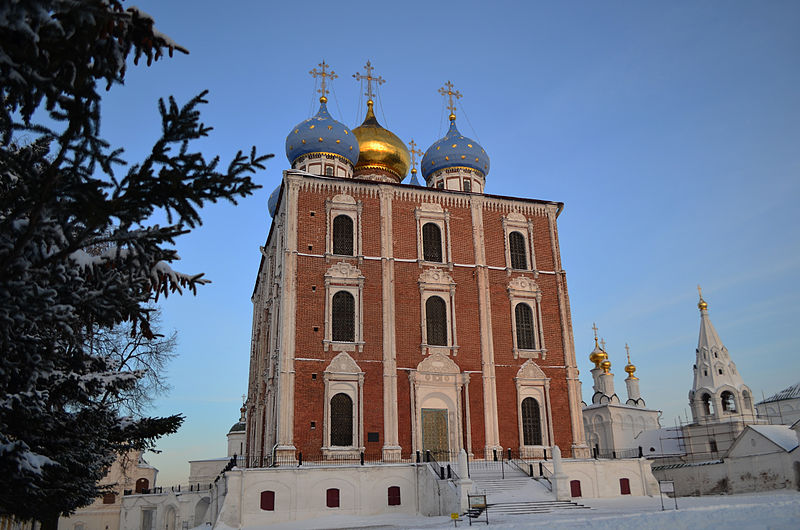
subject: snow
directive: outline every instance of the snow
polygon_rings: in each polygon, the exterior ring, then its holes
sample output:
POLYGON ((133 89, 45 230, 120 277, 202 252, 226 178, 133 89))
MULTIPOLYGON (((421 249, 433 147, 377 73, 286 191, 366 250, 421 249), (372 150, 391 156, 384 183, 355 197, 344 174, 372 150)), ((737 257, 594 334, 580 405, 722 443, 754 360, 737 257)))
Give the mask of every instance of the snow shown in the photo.
POLYGON ((634 438, 634 446, 641 446, 645 457, 682 455, 686 453, 681 446, 682 431, 679 428, 673 427, 651 430, 642 432, 634 438))
POLYGON ((767 398, 756 404, 758 405, 766 403, 778 401, 791 399, 795 398, 800 397, 800 382, 786 388, 767 398))
MULTIPOLYGON (((530 515, 494 515, 489 507, 489 527, 499 529, 516 529, 551 526, 562 528, 590 528, 594 530, 639 529, 645 528, 659 530, 728 528, 745 529, 796 529, 800 518, 800 493, 783 491, 759 494, 678 498, 678 510, 673 499, 664 497, 664 511, 662 511, 660 497, 619 497, 611 499, 575 499, 580 503, 593 509, 530 515)), ((370 527, 419 529, 454 527, 449 516, 430 517, 394 514, 375 516, 353 516, 337 515, 316 519, 291 522, 269 526, 247 526, 245 530, 348 528, 370 527)), ((458 528, 469 527, 468 521, 463 516, 458 528)), ((214 530, 233 530, 222 524, 217 524, 214 530)), ((472 523, 478 528, 485 527, 485 523, 472 523)))
POLYGON ((750 425, 749 427, 785 450, 785 451, 790 452, 799 446, 797 432, 784 425, 750 425))

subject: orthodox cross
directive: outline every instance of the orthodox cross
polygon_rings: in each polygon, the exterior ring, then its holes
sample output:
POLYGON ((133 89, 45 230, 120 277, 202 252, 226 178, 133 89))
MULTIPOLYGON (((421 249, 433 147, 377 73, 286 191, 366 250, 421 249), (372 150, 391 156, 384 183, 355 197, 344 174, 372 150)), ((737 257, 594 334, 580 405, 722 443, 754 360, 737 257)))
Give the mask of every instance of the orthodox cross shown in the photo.
POLYGON ((365 94, 370 102, 374 100, 374 94, 372 90, 372 83, 374 82, 378 86, 386 82, 382 77, 378 76, 376 77, 372 76, 372 72, 374 69, 371 64, 368 60, 365 66, 366 75, 363 75, 358 72, 355 74, 353 74, 353 78, 360 81, 367 80, 367 91, 365 94))
POLYGON ((605 348, 606 344, 604 340, 604 339, 601 338, 600 341, 600 345, 602 350, 605 351, 605 348))
POLYGON ((327 89, 327 79, 334 80, 339 76, 332 70, 328 71, 325 70, 331 67, 324 60, 317 65, 322 69, 319 71, 315 68, 308 72, 315 78, 321 77, 320 88, 318 91, 321 95, 321 97, 327 100, 326 96, 329 92, 327 89))
POLYGON ((702 289, 700 285, 698 283, 697 287, 697 291, 698 289, 699 296, 701 300, 703 299, 702 294, 702 289))
POLYGON ((628 344, 626 342, 625 347, 625 348, 627 355, 628 364, 631 364, 630 357, 630 349, 628 344))
POLYGON ((448 80, 443 87, 440 88, 438 92, 442 95, 448 97, 448 105, 447 107, 450 111, 450 119, 451 121, 455 119, 455 112, 456 108, 454 98, 457 100, 461 98, 462 96, 460 92, 454 89, 454 85, 448 80))
POLYGON ((412 172, 416 172, 416 156, 422 156, 423 152, 419 149, 417 149, 417 145, 413 139, 409 143, 409 147, 410 147, 409 151, 411 155, 412 172))

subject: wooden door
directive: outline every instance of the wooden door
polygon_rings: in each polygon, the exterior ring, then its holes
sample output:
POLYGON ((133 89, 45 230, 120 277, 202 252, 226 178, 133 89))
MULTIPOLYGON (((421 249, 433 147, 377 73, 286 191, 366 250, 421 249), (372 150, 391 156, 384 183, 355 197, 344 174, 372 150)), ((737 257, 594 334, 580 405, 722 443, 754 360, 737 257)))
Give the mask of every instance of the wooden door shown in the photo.
POLYGON ((447 460, 449 448, 448 435, 448 413, 447 409, 422 409, 422 447, 423 451, 430 451, 438 461, 447 460))

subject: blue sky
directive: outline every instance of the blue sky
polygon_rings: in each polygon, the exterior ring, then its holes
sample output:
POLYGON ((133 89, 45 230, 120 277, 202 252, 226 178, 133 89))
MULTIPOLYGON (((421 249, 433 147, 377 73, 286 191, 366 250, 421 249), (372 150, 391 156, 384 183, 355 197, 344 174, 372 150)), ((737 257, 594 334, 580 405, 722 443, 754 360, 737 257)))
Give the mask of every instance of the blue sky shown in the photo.
POLYGON ((670 426, 686 410, 699 325, 696 284, 702 284, 713 322, 744 378, 759 399, 800 380, 796 330, 800 315, 800 207, 800 4, 791 1, 553 2, 304 2, 139 1, 135 4, 155 17, 157 27, 192 52, 145 67, 130 67, 125 85, 111 90, 103 102, 103 133, 114 145, 124 146, 130 160, 140 160, 160 130, 156 99, 173 94, 181 103, 204 89, 211 90, 202 120, 216 129, 198 145, 227 162, 237 150, 254 146, 277 155, 255 179, 265 187, 239 205, 215 204, 203 211, 204 226, 178 241, 181 271, 203 271, 214 282, 194 296, 171 297, 163 304, 165 326, 179 330, 179 355, 166 374, 174 390, 156 401, 155 414, 185 413, 188 419, 179 433, 160 442, 163 453, 149 458, 161 471, 160 484, 178 483, 188 476, 187 460, 225 455, 225 433, 237 419, 242 394, 246 392, 252 311, 250 295, 270 222, 265 201, 287 167, 283 140, 292 127, 316 111, 314 81, 307 73, 323 59, 339 74, 328 106, 335 118, 356 127, 364 111, 358 83, 350 77, 369 59, 385 80, 376 109, 380 122, 406 141, 413 139, 424 149, 445 133, 446 112, 437 89, 450 79, 464 96, 458 107, 460 131, 479 140, 492 160, 486 192, 565 202, 559 225, 563 264, 567 271, 576 346, 585 399, 589 399, 593 321, 606 341, 619 393, 624 393, 624 344, 629 342, 647 404, 664 411, 662 423, 670 426))

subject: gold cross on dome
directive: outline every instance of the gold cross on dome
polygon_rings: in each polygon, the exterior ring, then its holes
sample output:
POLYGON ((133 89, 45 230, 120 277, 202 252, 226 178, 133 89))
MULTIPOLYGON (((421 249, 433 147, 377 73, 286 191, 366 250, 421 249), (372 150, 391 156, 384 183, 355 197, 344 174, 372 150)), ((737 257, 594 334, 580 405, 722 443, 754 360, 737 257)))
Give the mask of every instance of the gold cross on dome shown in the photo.
POLYGON ((360 81, 367 80, 367 91, 363 94, 367 96, 369 101, 374 101, 374 94, 372 88, 372 83, 375 82, 377 86, 378 86, 386 82, 381 76, 376 77, 372 76, 372 72, 374 69, 371 65, 369 60, 364 67, 367 75, 363 75, 358 72, 355 74, 353 74, 353 78, 360 81))
POLYGON ((454 100, 458 100, 462 97, 461 93, 454 89, 454 85, 448 80, 443 87, 440 88, 438 92, 442 95, 448 97, 448 105, 447 107, 450 111, 450 117, 451 121, 455 119, 455 112, 456 108, 454 100))
POLYGON ((417 164, 416 157, 418 156, 422 156, 423 152, 419 149, 417 149, 417 143, 412 139, 409 143, 409 147, 410 147, 409 151, 411 155, 412 171, 416 173, 416 162, 417 164))
POLYGON ((334 80, 339 76, 332 70, 328 71, 325 70, 331 67, 324 60, 317 65, 322 69, 319 71, 315 68, 308 72, 315 78, 321 77, 320 88, 318 91, 321 95, 322 98, 326 98, 327 93, 330 93, 327 89, 327 79, 334 80))
POLYGON ((605 351, 606 342, 601 337, 600 341, 600 345, 602 350, 605 351))
POLYGON ((626 342, 625 346, 625 350, 626 350, 628 364, 631 364, 630 357, 630 349, 628 344, 626 342))
POLYGON ((702 289, 700 285, 698 283, 697 288, 699 295, 699 296, 702 301, 702 289))

